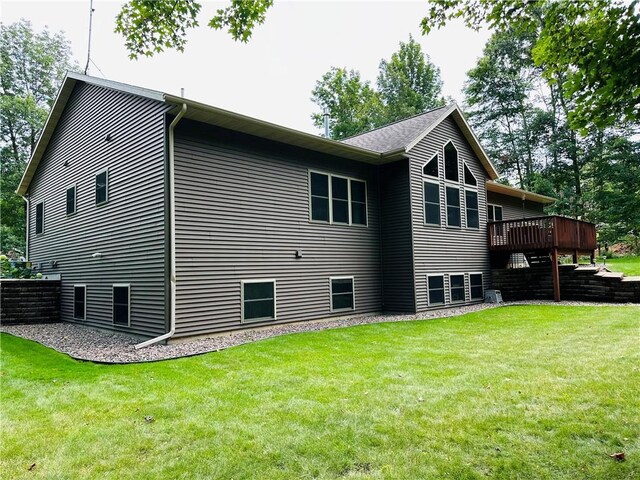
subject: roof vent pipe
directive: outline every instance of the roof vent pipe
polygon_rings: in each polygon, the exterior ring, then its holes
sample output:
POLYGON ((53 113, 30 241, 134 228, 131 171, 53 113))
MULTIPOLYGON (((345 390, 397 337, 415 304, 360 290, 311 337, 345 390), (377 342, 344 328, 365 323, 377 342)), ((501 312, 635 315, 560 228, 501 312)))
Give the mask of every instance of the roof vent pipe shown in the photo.
POLYGON ((181 89, 181 97, 184 97, 184 92, 185 90, 183 86, 181 89))
POLYGON ((329 138, 329 111, 328 107, 324 107, 323 111, 323 115, 324 119, 323 118, 324 132, 324 136, 325 138, 329 138))

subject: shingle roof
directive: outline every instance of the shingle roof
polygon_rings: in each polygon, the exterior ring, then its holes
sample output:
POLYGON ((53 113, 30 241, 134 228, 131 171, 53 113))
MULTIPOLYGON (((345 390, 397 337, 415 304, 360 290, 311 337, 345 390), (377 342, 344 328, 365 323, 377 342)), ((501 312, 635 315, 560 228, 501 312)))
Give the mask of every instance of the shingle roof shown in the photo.
POLYGON ((444 106, 376 129, 362 134, 347 138, 342 140, 343 143, 363 148, 381 153, 385 153, 405 148, 424 132, 442 119, 442 116, 450 111, 449 106, 444 106))

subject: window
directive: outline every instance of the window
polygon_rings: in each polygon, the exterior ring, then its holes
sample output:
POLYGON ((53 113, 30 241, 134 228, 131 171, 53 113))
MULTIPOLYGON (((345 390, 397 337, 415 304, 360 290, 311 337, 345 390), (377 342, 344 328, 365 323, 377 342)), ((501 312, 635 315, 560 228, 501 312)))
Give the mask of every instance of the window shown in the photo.
POLYGON ((73 215, 76 211, 76 186, 74 185, 67 188, 66 193, 66 215, 73 215))
POLYGON ((36 214, 35 231, 36 235, 44 233, 44 202, 40 202, 36 204, 36 214))
POLYGON ((366 182, 350 179, 351 191, 351 218, 353 224, 362 225, 367 225, 366 196, 366 182))
POLYGON ((332 176, 331 179, 332 213, 332 219, 334 223, 342 223, 349 224, 349 203, 348 180, 340 177, 332 176))
POLYGON ((247 280, 242 282, 242 321, 272 320, 276 318, 276 284, 275 280, 247 280))
POLYGON ((332 311, 348 310, 355 310, 354 287, 354 281, 353 277, 330 277, 330 284, 331 308, 332 311))
POLYGON ((464 183, 467 185, 473 186, 477 186, 477 181, 475 177, 471 171, 465 163, 464 166, 464 183))
POLYGON ((466 210, 466 220, 468 228, 479 228, 479 216, 478 199, 478 195, 477 191, 465 190, 466 210))
POLYGON ((73 318, 80 320, 85 320, 86 316, 86 285, 73 285, 74 293, 74 311, 73 318))
POLYGON ((502 221, 503 219, 503 209, 501 206, 489 204, 488 207, 488 221, 502 221))
POLYGON ((315 172, 310 172, 309 176, 310 180, 311 221, 316 221, 349 225, 367 225, 367 199, 366 182, 350 178, 315 172))
POLYGON ((460 197, 460 193, 459 188, 456 187, 446 186, 447 219, 447 225, 450 226, 461 227, 460 197))
POLYGON ((106 169, 96 174, 95 179, 95 201, 96 205, 100 205, 108 202, 108 171, 106 169))
POLYGON ((425 223, 432 225, 440 225, 440 204, 439 185, 431 182, 425 182, 424 185, 425 217, 425 223))
POLYGON ((115 284, 113 287, 113 323, 117 325, 130 326, 130 285, 126 284, 115 284))
POLYGON ((428 297, 428 306, 437 305, 441 305, 445 303, 444 288, 444 275, 430 275, 427 277, 428 297))
POLYGON ((484 298, 483 291, 483 277, 482 273, 471 273, 469 277, 470 277, 470 288, 471 300, 481 300, 484 298))
POLYGON ((329 198, 328 175, 312 172, 310 173, 311 195, 311 216, 312 220, 329 222, 329 198))
POLYGON ((459 182, 458 161, 458 153, 456 149, 453 144, 450 142, 445 145, 444 149, 445 167, 445 179, 450 181, 459 182))
POLYGON ((438 178, 438 157, 436 154, 423 168, 423 173, 424 175, 438 178))
POLYGON ((457 274, 455 275, 450 275, 449 278, 450 286, 449 284, 451 302, 465 302, 465 285, 464 274, 457 274))

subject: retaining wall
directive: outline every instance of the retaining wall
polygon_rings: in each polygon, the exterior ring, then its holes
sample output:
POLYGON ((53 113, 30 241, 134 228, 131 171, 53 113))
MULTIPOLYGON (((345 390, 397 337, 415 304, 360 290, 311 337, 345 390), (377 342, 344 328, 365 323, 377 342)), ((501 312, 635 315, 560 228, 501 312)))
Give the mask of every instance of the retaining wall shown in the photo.
POLYGON ((12 279, 1 279, 0 284, 0 322, 5 325, 12 324, 31 324, 52 323, 60 321, 60 280, 34 280, 12 279))
MULTIPOLYGON (((560 286, 561 300, 594 301, 603 302, 640 303, 640 278, 624 277, 620 274, 605 272, 600 272, 594 267, 581 267, 577 268, 573 265, 561 265, 559 269, 560 275, 560 286)), ((553 300, 553 286, 550 266, 513 269, 496 269, 492 271, 493 288, 500 290, 505 301, 516 300, 553 300)))

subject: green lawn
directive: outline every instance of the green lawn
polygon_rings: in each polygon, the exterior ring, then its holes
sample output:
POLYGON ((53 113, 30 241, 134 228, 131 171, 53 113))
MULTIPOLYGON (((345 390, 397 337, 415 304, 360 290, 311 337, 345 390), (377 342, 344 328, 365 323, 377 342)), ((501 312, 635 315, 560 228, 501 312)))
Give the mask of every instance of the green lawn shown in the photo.
POLYGON ((622 272, 629 276, 640 276, 640 256, 626 256, 624 257, 606 259, 606 265, 610 270, 618 272, 622 272))
POLYGON ((448 478, 559 479, 640 479, 640 307, 572 307, 548 305, 504 307, 447 319, 371 325, 278 337, 197 357, 146 364, 110 366, 76 361, 34 343, 2 334, 1 341, 2 443, 0 449, 0 475, 4 478, 220 479, 377 478, 402 479, 448 478), (607 455, 624 451, 627 460, 618 462, 607 455))

